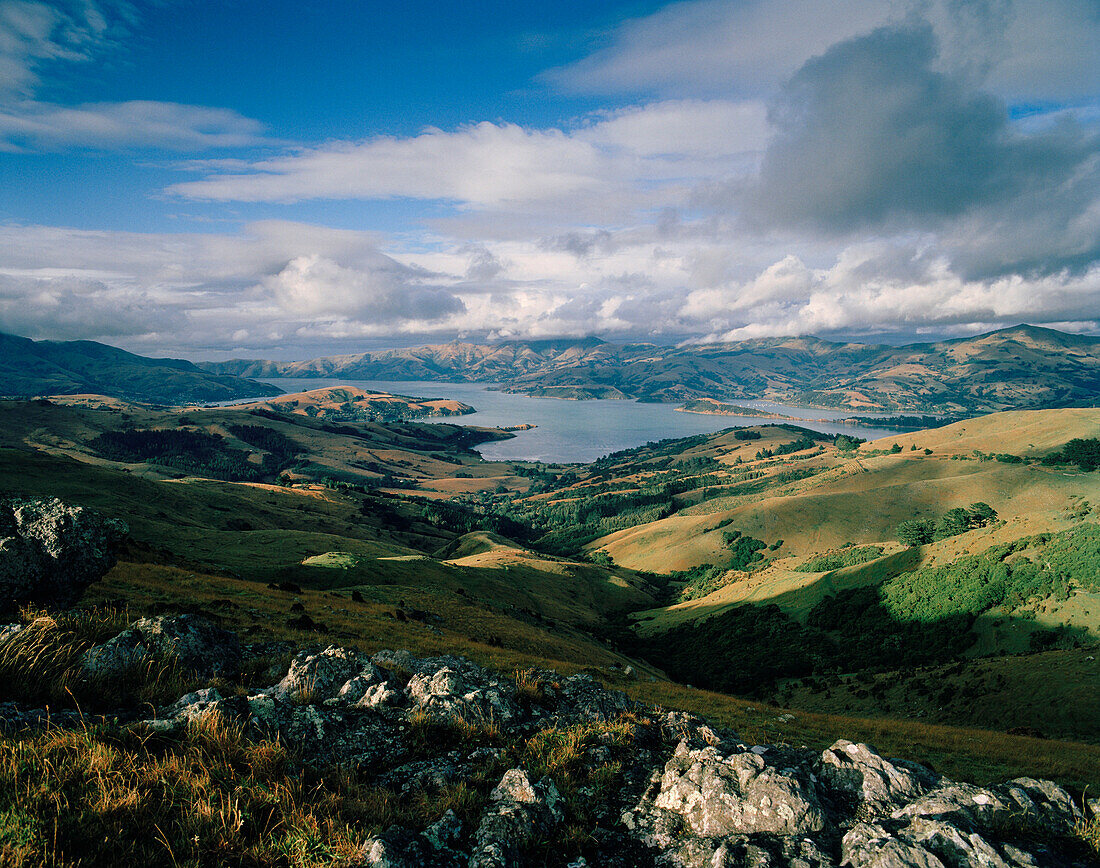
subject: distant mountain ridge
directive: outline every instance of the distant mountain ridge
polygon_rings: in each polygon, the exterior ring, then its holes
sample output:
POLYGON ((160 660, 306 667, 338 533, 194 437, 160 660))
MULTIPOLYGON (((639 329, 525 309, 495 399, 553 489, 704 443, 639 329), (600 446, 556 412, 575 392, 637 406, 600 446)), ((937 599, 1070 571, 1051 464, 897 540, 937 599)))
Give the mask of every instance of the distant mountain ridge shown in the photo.
POLYGON ((105 344, 89 341, 36 341, 0 332, 0 397, 25 397, 93 393, 135 401, 158 403, 210 402, 282 394, 277 388, 230 374, 206 371, 186 360, 146 358, 105 344))
POLYGON ((829 341, 810 336, 753 339, 739 342, 665 347, 649 344, 612 344, 596 339, 479 344, 460 342, 329 357, 297 362, 238 360, 200 364, 206 371, 249 377, 326 377, 356 379, 501 382, 508 391, 571 398, 615 397, 674 402, 706 397, 730 399, 764 399, 857 410, 970 412, 1094 405, 1100 398, 1100 339, 1025 324, 976 336, 900 347, 829 341))

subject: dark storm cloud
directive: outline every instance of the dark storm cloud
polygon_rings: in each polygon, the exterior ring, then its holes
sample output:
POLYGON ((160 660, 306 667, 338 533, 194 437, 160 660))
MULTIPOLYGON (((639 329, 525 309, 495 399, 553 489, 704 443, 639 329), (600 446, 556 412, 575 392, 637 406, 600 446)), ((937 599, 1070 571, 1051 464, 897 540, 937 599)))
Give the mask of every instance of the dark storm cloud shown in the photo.
POLYGON ((915 24, 886 28, 836 46, 806 64, 792 78, 770 114, 777 133, 764 158, 760 178, 748 193, 746 217, 767 226, 808 229, 825 234, 842 234, 872 228, 939 230, 959 220, 972 240, 984 248, 991 223, 1010 229, 1039 210, 1043 217, 1041 238, 1033 238, 1025 262, 1016 263, 1010 251, 997 251, 998 266, 979 248, 956 247, 955 259, 969 261, 975 273, 1026 267, 1028 271, 1045 272, 1086 265, 1096 257, 1096 245, 1064 244, 1059 236, 1084 217, 1097 199, 1097 139, 1071 122, 1027 135, 1012 130, 1003 102, 967 86, 968 76, 937 71, 937 45, 931 26, 915 24))

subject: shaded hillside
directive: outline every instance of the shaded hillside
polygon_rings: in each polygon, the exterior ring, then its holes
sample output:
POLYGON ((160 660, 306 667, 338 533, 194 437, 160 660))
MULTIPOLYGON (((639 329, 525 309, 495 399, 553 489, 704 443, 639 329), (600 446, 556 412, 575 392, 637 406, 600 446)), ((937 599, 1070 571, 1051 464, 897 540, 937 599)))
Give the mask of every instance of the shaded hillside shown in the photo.
POLYGON ((226 373, 214 373, 204 370, 185 360, 148 358, 92 341, 35 341, 12 335, 0 334, 0 391, 6 397, 26 397, 56 395, 98 394, 130 400, 158 403, 210 402, 281 394, 281 389, 226 373))
POLYGON ((334 377, 364 379, 413 379, 504 382, 510 391, 569 398, 623 397, 659 401, 681 401, 704 397, 735 399, 760 398, 850 409, 958 412, 1094 405, 1100 396, 1100 339, 1024 325, 974 337, 899 347, 830 342, 812 337, 757 339, 734 343, 672 347, 643 344, 613 345, 594 339, 579 341, 506 342, 490 345, 459 343, 391 350, 289 363, 238 360, 203 365, 209 371, 255 377, 334 377))

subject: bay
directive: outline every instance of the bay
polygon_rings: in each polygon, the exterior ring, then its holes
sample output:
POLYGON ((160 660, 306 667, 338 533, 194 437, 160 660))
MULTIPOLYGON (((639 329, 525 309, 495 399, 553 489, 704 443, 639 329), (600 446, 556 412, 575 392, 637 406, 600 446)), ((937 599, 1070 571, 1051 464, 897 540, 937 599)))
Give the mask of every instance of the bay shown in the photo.
MULTIPOLYGON (((342 385, 421 398, 451 398, 475 407, 476 413, 464 416, 421 421, 494 427, 534 424, 536 428, 515 432, 514 439, 483 444, 477 449, 487 460, 527 460, 551 463, 587 463, 609 453, 668 438, 676 438, 754 424, 774 424, 779 421, 761 416, 720 416, 678 412, 675 404, 640 403, 633 400, 597 400, 575 401, 506 393, 490 388, 495 384, 302 378, 274 378, 261 380, 290 392, 342 385)), ((776 413, 807 421, 789 421, 803 427, 827 433, 841 433, 870 440, 895 434, 897 429, 855 426, 834 421, 809 421, 854 414, 853 412, 796 407, 769 402, 750 402, 767 413, 776 413)), ((750 405, 749 401, 737 401, 742 405, 750 405)))

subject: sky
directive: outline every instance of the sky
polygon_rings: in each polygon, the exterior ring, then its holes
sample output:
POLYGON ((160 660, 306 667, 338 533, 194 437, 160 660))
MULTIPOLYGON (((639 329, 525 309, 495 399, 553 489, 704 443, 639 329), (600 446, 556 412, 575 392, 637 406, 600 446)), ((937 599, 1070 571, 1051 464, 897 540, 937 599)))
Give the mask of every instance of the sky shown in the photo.
POLYGON ((92 339, 148 355, 293 359, 423 343, 576 337, 669 344, 791 335, 892 343, 968 335, 1025 322, 1081 333, 1100 334, 1100 0, 562 0, 550 3, 333 0, 0 0, 0 330, 43 340, 92 339))

